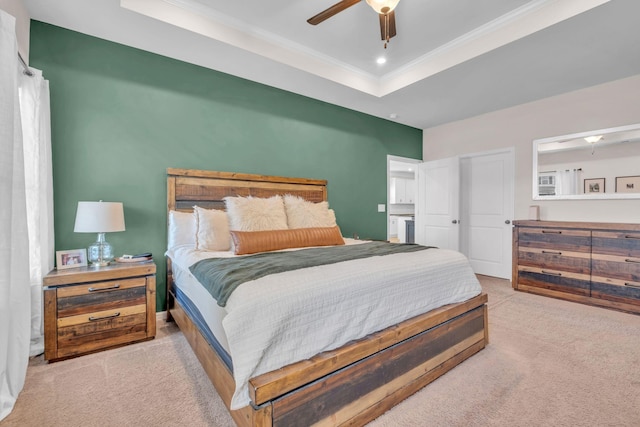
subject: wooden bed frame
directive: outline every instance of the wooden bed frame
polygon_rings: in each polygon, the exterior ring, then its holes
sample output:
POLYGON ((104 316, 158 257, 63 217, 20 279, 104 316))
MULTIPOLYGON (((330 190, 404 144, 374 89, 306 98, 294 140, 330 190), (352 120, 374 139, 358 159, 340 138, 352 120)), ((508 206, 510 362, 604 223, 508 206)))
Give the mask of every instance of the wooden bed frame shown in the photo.
MULTIPOLYGON (((311 358, 252 378, 249 387, 252 404, 230 413, 237 425, 258 427, 304 425, 336 426, 341 425, 362 425, 372 420, 488 345, 487 295, 483 293, 465 302, 445 306, 420 315, 331 351, 321 353, 311 358)), ((206 208, 224 209, 223 197, 240 195, 245 196, 267 197, 277 194, 294 194, 315 202, 327 200, 326 181, 319 180, 168 168, 167 173, 168 210, 191 211, 194 204, 206 208)), ((198 327, 175 298, 170 260, 167 258, 167 320, 175 320, 187 339, 217 391, 228 408, 236 385, 232 374, 216 351, 211 347, 198 327)))

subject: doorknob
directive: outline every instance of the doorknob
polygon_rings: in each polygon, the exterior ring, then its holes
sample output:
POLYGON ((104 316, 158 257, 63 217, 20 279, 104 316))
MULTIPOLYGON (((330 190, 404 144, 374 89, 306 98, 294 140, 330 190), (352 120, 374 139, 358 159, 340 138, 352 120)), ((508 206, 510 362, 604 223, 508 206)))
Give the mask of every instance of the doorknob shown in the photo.
POLYGON ((509 220, 505 220, 505 224, 507 224, 507 225, 511 223, 511 221, 509 220))
POLYGON ((452 219, 452 224, 457 224, 458 222, 458 221, 454 219, 453 221, 452 219))

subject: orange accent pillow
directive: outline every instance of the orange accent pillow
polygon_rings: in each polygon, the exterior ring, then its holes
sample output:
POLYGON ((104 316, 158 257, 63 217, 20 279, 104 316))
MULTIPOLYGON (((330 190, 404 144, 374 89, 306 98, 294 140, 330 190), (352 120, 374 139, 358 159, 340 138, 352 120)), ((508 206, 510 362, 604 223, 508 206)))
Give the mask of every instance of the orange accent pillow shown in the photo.
POLYGON ((256 231, 252 232, 234 231, 230 231, 231 236, 235 247, 235 254, 239 255, 280 250, 285 249, 318 246, 329 246, 344 245, 345 243, 338 226, 333 227, 306 228, 282 230, 256 231))

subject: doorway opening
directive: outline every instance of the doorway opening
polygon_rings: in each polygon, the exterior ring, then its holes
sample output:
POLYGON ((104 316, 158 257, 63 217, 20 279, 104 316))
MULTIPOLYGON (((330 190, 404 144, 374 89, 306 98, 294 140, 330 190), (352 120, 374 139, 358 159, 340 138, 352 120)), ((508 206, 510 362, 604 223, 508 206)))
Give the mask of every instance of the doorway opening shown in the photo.
POLYGON ((416 188, 416 175, 417 167, 421 160, 417 159, 388 155, 387 158, 387 240, 392 242, 411 243, 415 241, 414 237, 416 188))

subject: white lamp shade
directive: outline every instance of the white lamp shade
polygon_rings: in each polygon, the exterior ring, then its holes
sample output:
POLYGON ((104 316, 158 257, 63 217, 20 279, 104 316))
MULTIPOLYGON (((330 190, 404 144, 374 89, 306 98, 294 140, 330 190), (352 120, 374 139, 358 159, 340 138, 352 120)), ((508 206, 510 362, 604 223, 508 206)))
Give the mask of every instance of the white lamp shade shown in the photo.
POLYGON ((366 0, 367 4, 373 8, 377 13, 385 13, 383 14, 389 13, 394 10, 400 0, 366 0), (384 11, 382 10, 388 8, 384 11))
POLYGON ((74 232, 101 233, 125 231, 125 226, 123 208, 123 204, 119 202, 92 202, 80 201, 78 203, 74 229, 74 232))

